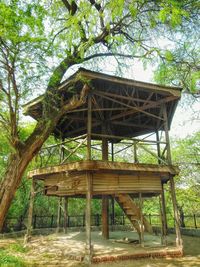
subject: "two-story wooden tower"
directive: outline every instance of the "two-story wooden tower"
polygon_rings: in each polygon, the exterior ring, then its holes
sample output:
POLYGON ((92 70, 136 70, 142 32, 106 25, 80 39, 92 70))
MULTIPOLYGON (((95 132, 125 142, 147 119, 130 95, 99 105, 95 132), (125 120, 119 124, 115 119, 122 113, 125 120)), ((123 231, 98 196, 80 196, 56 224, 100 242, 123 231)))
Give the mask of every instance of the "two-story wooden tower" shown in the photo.
MULTIPOLYGON (((86 258, 90 261, 92 257, 91 240, 91 204, 92 198, 102 198, 102 233, 105 238, 109 238, 108 209, 109 199, 116 200, 130 220, 139 234, 141 245, 143 241, 143 231, 152 231, 149 221, 142 215, 142 199, 160 195, 162 215, 162 232, 164 243, 166 234, 166 217, 164 187, 166 183, 170 184, 170 188, 174 212, 177 246, 182 246, 174 184, 174 176, 178 174, 178 168, 172 165, 170 148, 169 131, 171 123, 176 107, 181 95, 181 88, 164 86, 136 81, 108 75, 83 69, 79 69, 76 73, 63 82, 58 89, 66 102, 74 94, 79 94, 84 86, 88 86, 88 93, 85 103, 76 109, 66 112, 55 128, 54 135, 64 142, 77 142, 77 146, 65 155, 59 165, 42 168, 31 171, 29 175, 34 182, 41 179, 44 183, 44 191, 47 196, 70 197, 86 197, 86 215, 85 219, 86 229, 86 258), (82 147, 86 149, 86 154, 85 158, 74 162, 70 161, 70 156, 82 147), (129 160, 125 162, 117 162, 116 154, 129 149, 129 160), (142 151, 149 153, 154 160, 154 164, 144 163, 140 158, 142 151), (97 159, 93 149, 101 143, 101 159, 97 159)), ((42 109, 42 97, 26 105, 26 113, 37 120, 41 117, 42 109)))

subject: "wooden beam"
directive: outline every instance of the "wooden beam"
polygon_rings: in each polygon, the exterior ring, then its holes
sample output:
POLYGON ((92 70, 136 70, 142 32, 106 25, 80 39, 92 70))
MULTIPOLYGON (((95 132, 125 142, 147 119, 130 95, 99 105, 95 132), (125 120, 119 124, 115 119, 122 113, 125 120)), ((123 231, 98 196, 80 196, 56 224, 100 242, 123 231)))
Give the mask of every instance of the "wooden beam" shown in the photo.
MULTIPOLYGON (((151 106, 151 108, 155 108, 158 107, 157 102, 153 103, 155 104, 150 104, 145 106, 139 107, 135 107, 125 103, 121 101, 119 101, 110 97, 103 95, 98 92, 93 92, 97 95, 102 96, 102 97, 111 101, 119 104, 123 106, 125 106, 130 109, 134 111, 134 113, 140 112, 146 114, 148 116, 150 116, 160 120, 162 120, 162 118, 150 113, 144 110, 148 109, 145 107, 151 106)), ((115 117, 118 116, 118 115, 114 116, 110 119, 113 120, 113 118, 117 118, 115 117)))
MULTIPOLYGON (((163 104, 164 103, 165 103, 175 100, 175 98, 171 96, 167 97, 163 99, 157 101, 153 104, 150 104, 140 107, 140 111, 139 110, 137 111, 132 109, 126 112, 115 115, 114 116, 109 119, 112 120, 113 120, 121 118, 125 116, 128 116, 139 112, 142 110, 143 111, 148 110, 146 109, 161 107, 159 106, 163 104)), ((157 117, 161 120, 164 120, 160 117, 157 117)))
MULTIPOLYGON (((111 123, 115 125, 119 125, 131 127, 136 127, 145 129, 144 128, 144 125, 140 124, 142 125, 134 123, 125 121, 111 121, 111 123)), ((153 127, 146 125, 145 128, 152 130, 155 130, 155 127, 153 127)))
POLYGON ((95 94, 96 92, 102 95, 114 98, 118 98, 126 100, 130 101, 128 102, 135 101, 145 103, 155 103, 155 101, 151 101, 147 99, 149 98, 145 99, 142 99, 138 97, 137 98, 135 97, 129 96, 131 95, 125 96, 120 94, 116 94, 108 92, 98 91, 94 91, 95 94))

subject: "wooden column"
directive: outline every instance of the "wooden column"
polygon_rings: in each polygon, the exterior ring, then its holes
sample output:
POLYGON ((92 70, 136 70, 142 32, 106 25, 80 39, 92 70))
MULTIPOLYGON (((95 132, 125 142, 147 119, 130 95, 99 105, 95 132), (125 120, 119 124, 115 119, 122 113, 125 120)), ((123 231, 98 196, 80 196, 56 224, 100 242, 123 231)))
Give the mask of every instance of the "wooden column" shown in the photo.
MULTIPOLYGON (((182 242, 180 228, 180 224, 179 220, 177 204, 175 190, 175 188, 174 179, 172 175, 170 178, 170 187, 171 195, 173 206, 175 222, 176 238, 176 245, 182 247, 182 242)), ((165 106, 164 104, 163 109, 164 127, 166 140, 167 150, 167 161, 169 165, 172 165, 171 152, 169 135, 168 122, 166 104, 165 106)))
POLYGON ((134 142, 134 163, 138 163, 137 150, 137 146, 135 140, 134 142))
POLYGON ((170 187, 172 200, 174 212, 175 223, 176 237, 176 245, 177 247, 181 246, 181 247, 183 246, 182 237, 181 239, 180 224, 178 212, 176 197, 175 190, 174 177, 170 177, 170 187))
POLYGON ((143 206, 142 193, 139 193, 139 198, 140 214, 140 241, 141 247, 144 247, 144 229, 143 216, 142 212, 143 206))
POLYGON ((92 252, 91 235, 91 209, 92 191, 92 174, 89 172, 87 172, 86 179, 87 188, 86 199, 86 214, 85 218, 86 232, 86 242, 85 255, 84 262, 88 264, 90 264, 92 260, 92 252))
MULTIPOLYGON (((106 239, 110 238, 109 237, 109 196, 105 195, 103 195, 102 198, 102 236, 106 239)), ((108 140, 105 138, 103 138, 102 141, 102 160, 107 161, 108 159, 108 140)), ((105 129, 103 129, 103 132, 105 132, 105 129)))
MULTIPOLYGON (((86 178, 86 184, 87 188, 86 199, 85 221, 86 233, 86 242, 85 253, 84 262, 87 264, 91 264, 92 260, 92 253, 91 234, 91 211, 92 191, 92 173, 88 172, 87 171, 86 178)), ((92 97, 90 92, 88 95, 88 105, 87 124, 87 160, 91 160, 91 140, 92 120, 92 97)))
POLYGON ((24 240, 24 244, 25 243, 29 242, 31 238, 32 228, 33 212, 34 205, 35 191, 35 185, 36 183, 34 179, 32 179, 31 190, 30 197, 30 201, 28 213, 28 217, 27 230, 24 240))
POLYGON ((92 97, 90 92, 88 95, 88 107, 87 122, 87 160, 91 160, 91 138, 92 122, 92 97))
POLYGON ((64 217, 63 232, 66 233, 67 233, 67 221, 68 207, 68 197, 64 197, 63 200, 63 213, 64 217))
POLYGON ((160 132, 156 131, 156 135, 157 147, 158 163, 159 165, 161 162, 160 160, 161 156, 160 144, 160 140, 159 133, 160 132))
MULTIPOLYGON (((111 196, 111 207, 112 221, 112 225, 116 224, 115 223, 115 207, 114 202, 115 204, 115 200, 114 196, 111 196)), ((112 141, 111 146, 111 159, 113 163, 114 161, 114 144, 112 141)))
POLYGON ((161 209, 162 215, 163 231, 162 236, 163 234, 163 244, 166 245, 167 245, 167 221, 166 210, 165 195, 164 189, 164 185, 161 181, 161 189, 162 187, 161 196, 161 209))
POLYGON ((58 198, 58 202, 57 217, 57 224, 56 233, 59 233, 60 228, 61 214, 61 209, 62 201, 62 197, 60 197, 58 198))

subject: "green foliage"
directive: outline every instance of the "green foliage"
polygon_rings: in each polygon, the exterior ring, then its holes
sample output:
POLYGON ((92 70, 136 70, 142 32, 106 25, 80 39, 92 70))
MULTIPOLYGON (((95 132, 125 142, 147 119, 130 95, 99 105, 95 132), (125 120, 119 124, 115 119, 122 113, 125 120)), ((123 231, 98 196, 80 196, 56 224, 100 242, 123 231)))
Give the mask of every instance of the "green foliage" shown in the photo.
POLYGON ((13 267, 11 266, 16 267, 23 267, 23 266, 25 267, 26 265, 23 260, 19 257, 14 256, 7 252, 6 250, 0 249, 0 266, 4 267, 8 266, 13 267))

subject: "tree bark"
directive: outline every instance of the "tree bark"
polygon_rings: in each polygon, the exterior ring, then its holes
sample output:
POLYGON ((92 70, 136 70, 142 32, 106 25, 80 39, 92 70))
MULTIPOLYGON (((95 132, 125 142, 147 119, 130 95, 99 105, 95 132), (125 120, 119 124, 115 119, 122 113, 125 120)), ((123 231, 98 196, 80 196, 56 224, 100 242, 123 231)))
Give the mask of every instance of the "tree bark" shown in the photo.
POLYGON ((61 107, 57 114, 54 113, 54 117, 48 118, 47 116, 45 119, 38 122, 35 129, 26 141, 23 147, 20 148, 17 152, 13 153, 10 157, 5 175, 0 185, 0 232, 2 230, 6 215, 13 199, 16 191, 21 181, 23 175, 28 165, 34 157, 39 151, 43 144, 49 136, 55 127, 61 116, 67 111, 75 108, 83 104, 85 100, 85 96, 87 95, 88 90, 87 86, 83 86, 79 99, 77 98, 72 98, 66 106, 61 107))

